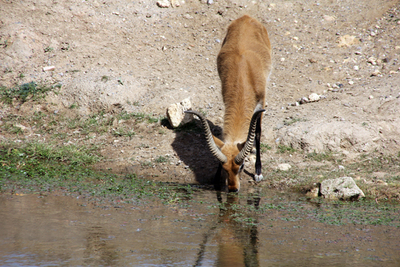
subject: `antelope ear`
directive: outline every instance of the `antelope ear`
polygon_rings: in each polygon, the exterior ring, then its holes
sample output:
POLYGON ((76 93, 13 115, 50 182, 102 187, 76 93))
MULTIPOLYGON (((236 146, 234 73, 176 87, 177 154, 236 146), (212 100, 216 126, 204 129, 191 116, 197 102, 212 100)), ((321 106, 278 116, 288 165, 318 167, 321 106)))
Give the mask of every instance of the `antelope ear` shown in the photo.
POLYGON ((237 147, 240 152, 244 147, 246 143, 247 142, 242 142, 244 143, 237 143, 237 147))
POLYGON ((212 136, 215 143, 220 149, 224 146, 224 142, 222 141, 218 138, 213 135, 212 136))

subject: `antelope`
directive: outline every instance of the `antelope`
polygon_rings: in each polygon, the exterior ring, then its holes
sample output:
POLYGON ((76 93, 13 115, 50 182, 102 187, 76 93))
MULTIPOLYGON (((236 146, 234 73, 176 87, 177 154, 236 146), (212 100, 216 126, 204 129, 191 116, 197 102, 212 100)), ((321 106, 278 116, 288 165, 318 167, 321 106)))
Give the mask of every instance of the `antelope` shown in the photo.
MULTIPOLYGON (((263 180, 260 150, 261 124, 265 103, 266 85, 271 69, 271 46, 266 28, 255 19, 245 15, 233 21, 228 28, 227 33, 217 58, 218 71, 221 82, 223 100, 225 108, 223 135, 223 141, 213 135, 206 119, 201 113, 191 110, 185 111, 197 116, 201 121, 205 134, 208 147, 212 153, 220 162, 215 179, 220 179, 223 169, 228 178, 228 191, 233 192, 238 192, 240 188, 239 174, 243 168, 245 159, 251 151, 255 140, 256 152, 255 173, 254 177, 257 182, 263 180)), ((215 189, 220 190, 219 186, 215 184, 215 189)))

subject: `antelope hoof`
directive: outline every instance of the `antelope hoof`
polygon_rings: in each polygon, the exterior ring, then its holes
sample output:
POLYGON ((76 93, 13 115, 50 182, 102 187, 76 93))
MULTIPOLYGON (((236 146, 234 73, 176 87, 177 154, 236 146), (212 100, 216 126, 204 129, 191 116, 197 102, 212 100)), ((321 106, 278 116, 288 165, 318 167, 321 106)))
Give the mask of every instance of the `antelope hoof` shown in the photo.
POLYGON ((256 174, 254 177, 256 182, 261 182, 259 181, 263 180, 263 175, 262 174, 258 175, 256 174))

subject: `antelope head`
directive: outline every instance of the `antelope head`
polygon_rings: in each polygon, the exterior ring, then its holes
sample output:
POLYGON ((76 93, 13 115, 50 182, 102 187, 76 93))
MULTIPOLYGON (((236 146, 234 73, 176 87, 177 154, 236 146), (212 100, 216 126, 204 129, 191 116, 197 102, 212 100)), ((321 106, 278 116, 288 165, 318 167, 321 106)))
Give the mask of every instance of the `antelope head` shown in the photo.
POLYGON ((244 161, 251 151, 254 143, 256 123, 258 118, 266 110, 260 109, 253 113, 250 124, 246 141, 242 142, 234 142, 226 143, 213 135, 212 134, 208 123, 205 117, 198 112, 190 110, 184 112, 196 115, 200 120, 203 126, 208 147, 213 155, 219 160, 223 170, 227 173, 228 179, 228 190, 231 192, 238 192, 240 188, 240 179, 239 174, 243 168, 244 161))

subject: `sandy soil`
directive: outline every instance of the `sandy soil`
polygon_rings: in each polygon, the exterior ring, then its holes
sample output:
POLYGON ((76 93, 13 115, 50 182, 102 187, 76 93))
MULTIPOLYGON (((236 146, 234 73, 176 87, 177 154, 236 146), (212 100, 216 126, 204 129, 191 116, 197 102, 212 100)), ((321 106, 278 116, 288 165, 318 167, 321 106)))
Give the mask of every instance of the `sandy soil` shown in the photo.
MULTIPOLYGON (((244 14, 249 14, 262 22, 269 32, 273 48, 273 70, 268 87, 266 114, 263 124, 262 142, 274 148, 262 154, 264 164, 274 161, 274 167, 283 162, 301 166, 302 156, 276 155, 275 150, 278 144, 309 152, 339 151, 351 159, 362 153, 378 152, 393 154, 400 150, 400 2, 391 0, 346 1, 215 1, 211 4, 201 1, 182 1, 167 8, 158 7, 155 0, 131 1, 10 1, 0 0, 0 84, 7 86, 31 81, 63 84, 58 94, 50 93, 43 105, 26 104, 15 108, 6 107, 0 108, 0 118, 13 111, 28 117, 37 110, 71 113, 71 104, 79 107, 73 110, 83 116, 104 110, 108 112, 140 112, 163 117, 168 106, 190 96, 194 109, 205 111, 209 120, 220 130, 224 111, 216 65, 216 58, 229 23, 244 14), (295 105, 301 97, 308 97, 313 92, 322 97, 318 102, 295 105), (54 66, 54 70, 44 71, 48 66, 54 66)), ((176 132, 162 125, 140 124, 133 129, 138 133, 133 139, 95 136, 90 141, 104 143, 102 153, 110 160, 101 164, 102 168, 110 167, 119 172, 135 172, 152 176, 156 179, 180 182, 210 182, 218 164, 207 150, 201 134, 176 132), (142 164, 161 156, 168 157, 169 161, 153 168, 142 164)), ((248 172, 253 173, 252 164, 247 164, 248 172)), ((70 141, 78 143, 84 139, 75 138, 70 141)))

